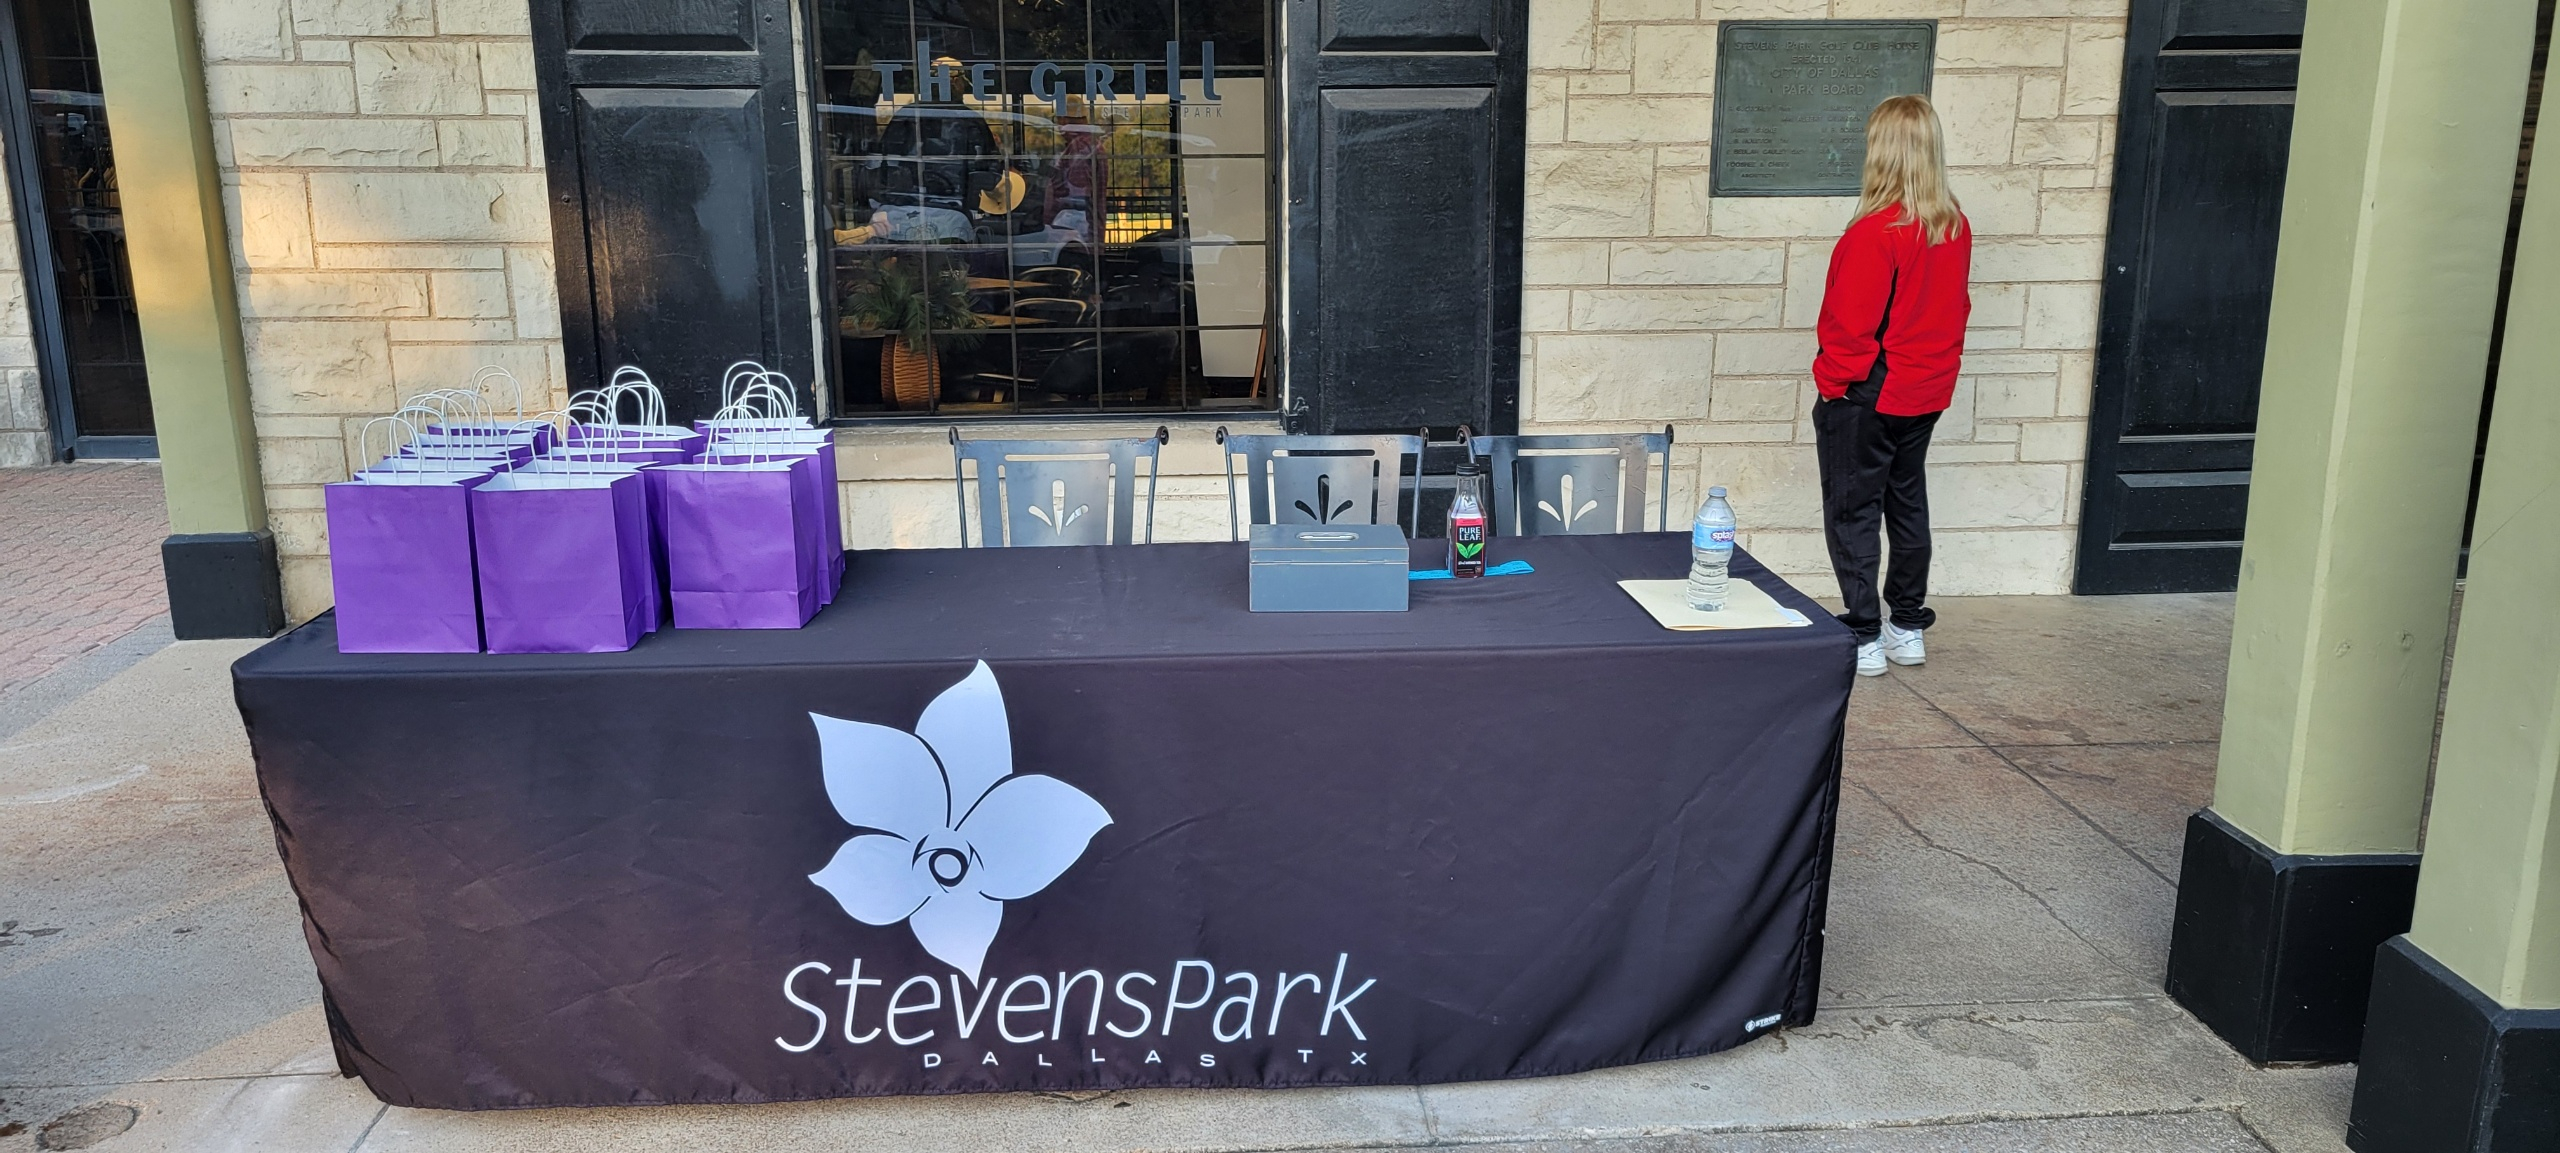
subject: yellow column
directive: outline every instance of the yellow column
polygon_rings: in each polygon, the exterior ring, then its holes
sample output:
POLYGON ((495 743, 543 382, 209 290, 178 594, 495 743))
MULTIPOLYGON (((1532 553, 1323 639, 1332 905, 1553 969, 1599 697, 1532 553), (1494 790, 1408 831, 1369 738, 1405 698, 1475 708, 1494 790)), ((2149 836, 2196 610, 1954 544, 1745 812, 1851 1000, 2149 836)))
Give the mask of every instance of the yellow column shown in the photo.
POLYGON ((2560 172, 2537 164, 2519 238, 2487 458, 2472 536, 2469 574, 2445 711, 2412 928, 2379 951, 2348 1142, 2363 1153, 2422 1153, 2439 1149, 2560 1150, 2560 1112, 2551 1109, 2551 1086, 2560 1083, 2560 842, 2552 835, 2560 807, 2560 322, 2560 172))
POLYGON ((267 531, 233 277, 192 0, 92 0, 91 8, 172 533, 164 549, 174 628, 180 637, 262 635, 282 624, 272 541, 267 531))
POLYGON ((2191 822, 2166 986, 2171 994, 2253 1060, 2351 1060, 2360 1041, 2374 948, 2408 924, 2434 714, 2534 35, 2535 0, 2323 0, 2308 7, 2264 370, 2216 788, 2211 808, 2191 822))

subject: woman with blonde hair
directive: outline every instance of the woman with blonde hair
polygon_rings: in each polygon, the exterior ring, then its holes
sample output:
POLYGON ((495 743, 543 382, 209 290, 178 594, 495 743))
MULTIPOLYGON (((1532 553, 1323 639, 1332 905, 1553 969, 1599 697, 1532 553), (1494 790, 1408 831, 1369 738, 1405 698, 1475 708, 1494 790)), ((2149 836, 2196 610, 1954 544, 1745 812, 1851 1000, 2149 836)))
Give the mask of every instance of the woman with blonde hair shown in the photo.
POLYGON ((1817 328, 1820 350, 1812 369, 1820 397, 1813 411, 1827 547, 1846 606, 1839 618, 1857 635, 1859 675, 1882 675, 1890 663, 1916 666, 1926 661, 1922 633, 1936 618, 1924 601, 1931 553, 1924 466, 1934 424, 1952 401, 1969 313, 1970 228, 1947 184, 1940 121, 1926 97, 1904 94, 1886 99, 1871 113, 1857 215, 1833 251, 1817 328), (1890 539, 1888 571, 1878 604, 1879 520, 1890 539))

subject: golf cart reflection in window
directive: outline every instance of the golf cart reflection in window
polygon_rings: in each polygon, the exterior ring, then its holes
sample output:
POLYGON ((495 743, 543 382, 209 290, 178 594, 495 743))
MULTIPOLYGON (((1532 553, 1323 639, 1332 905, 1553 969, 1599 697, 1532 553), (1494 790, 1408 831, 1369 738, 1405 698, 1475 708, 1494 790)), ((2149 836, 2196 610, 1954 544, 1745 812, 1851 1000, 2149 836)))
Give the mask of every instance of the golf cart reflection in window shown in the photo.
POLYGON ((824 0, 821 17, 823 167, 839 357, 837 394, 843 415, 1128 412, 1272 407, 1266 322, 1268 205, 1262 4, 1214 0, 824 0))

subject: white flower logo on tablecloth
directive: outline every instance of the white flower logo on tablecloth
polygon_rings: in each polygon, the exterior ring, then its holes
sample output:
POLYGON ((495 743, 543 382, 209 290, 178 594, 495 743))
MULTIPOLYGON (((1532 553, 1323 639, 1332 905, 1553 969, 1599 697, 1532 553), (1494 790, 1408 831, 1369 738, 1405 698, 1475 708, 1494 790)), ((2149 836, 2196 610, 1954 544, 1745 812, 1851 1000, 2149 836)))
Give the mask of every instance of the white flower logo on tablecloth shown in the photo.
POLYGON ((1072 865, 1111 816, 1087 794, 1048 775, 1013 775, 1008 721, 1000 688, 983 660, 968 676, 939 695, 924 711, 913 732, 814 714, 825 785, 838 814, 859 830, 812 879, 858 921, 879 927, 906 921, 925 950, 977 982, 984 956, 1000 926, 1004 902, 1037 894, 1072 865))

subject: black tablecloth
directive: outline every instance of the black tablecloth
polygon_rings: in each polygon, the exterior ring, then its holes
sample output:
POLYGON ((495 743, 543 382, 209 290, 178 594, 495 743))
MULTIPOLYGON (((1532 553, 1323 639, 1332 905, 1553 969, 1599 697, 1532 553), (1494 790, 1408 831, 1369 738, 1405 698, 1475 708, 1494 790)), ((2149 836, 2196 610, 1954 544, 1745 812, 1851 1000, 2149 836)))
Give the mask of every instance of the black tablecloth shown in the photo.
POLYGON ((1745 555, 1735 569, 1815 621, 1806 628, 1713 634, 1663 631, 1611 582, 1684 573, 1683 535, 1498 541, 1494 559, 1530 559, 1533 575, 1415 583, 1408 614, 1248 614, 1243 545, 856 553, 841 598, 799 632, 660 631, 626 654, 564 656, 342 655, 326 615, 238 661, 234 681, 285 864, 302 904, 341 1065, 394 1104, 450 1108, 767 1100, 968 1090, 1435 1082, 1559 1073, 1721 1049, 1813 1015, 1840 737, 1853 671, 1849 633, 1745 555))

